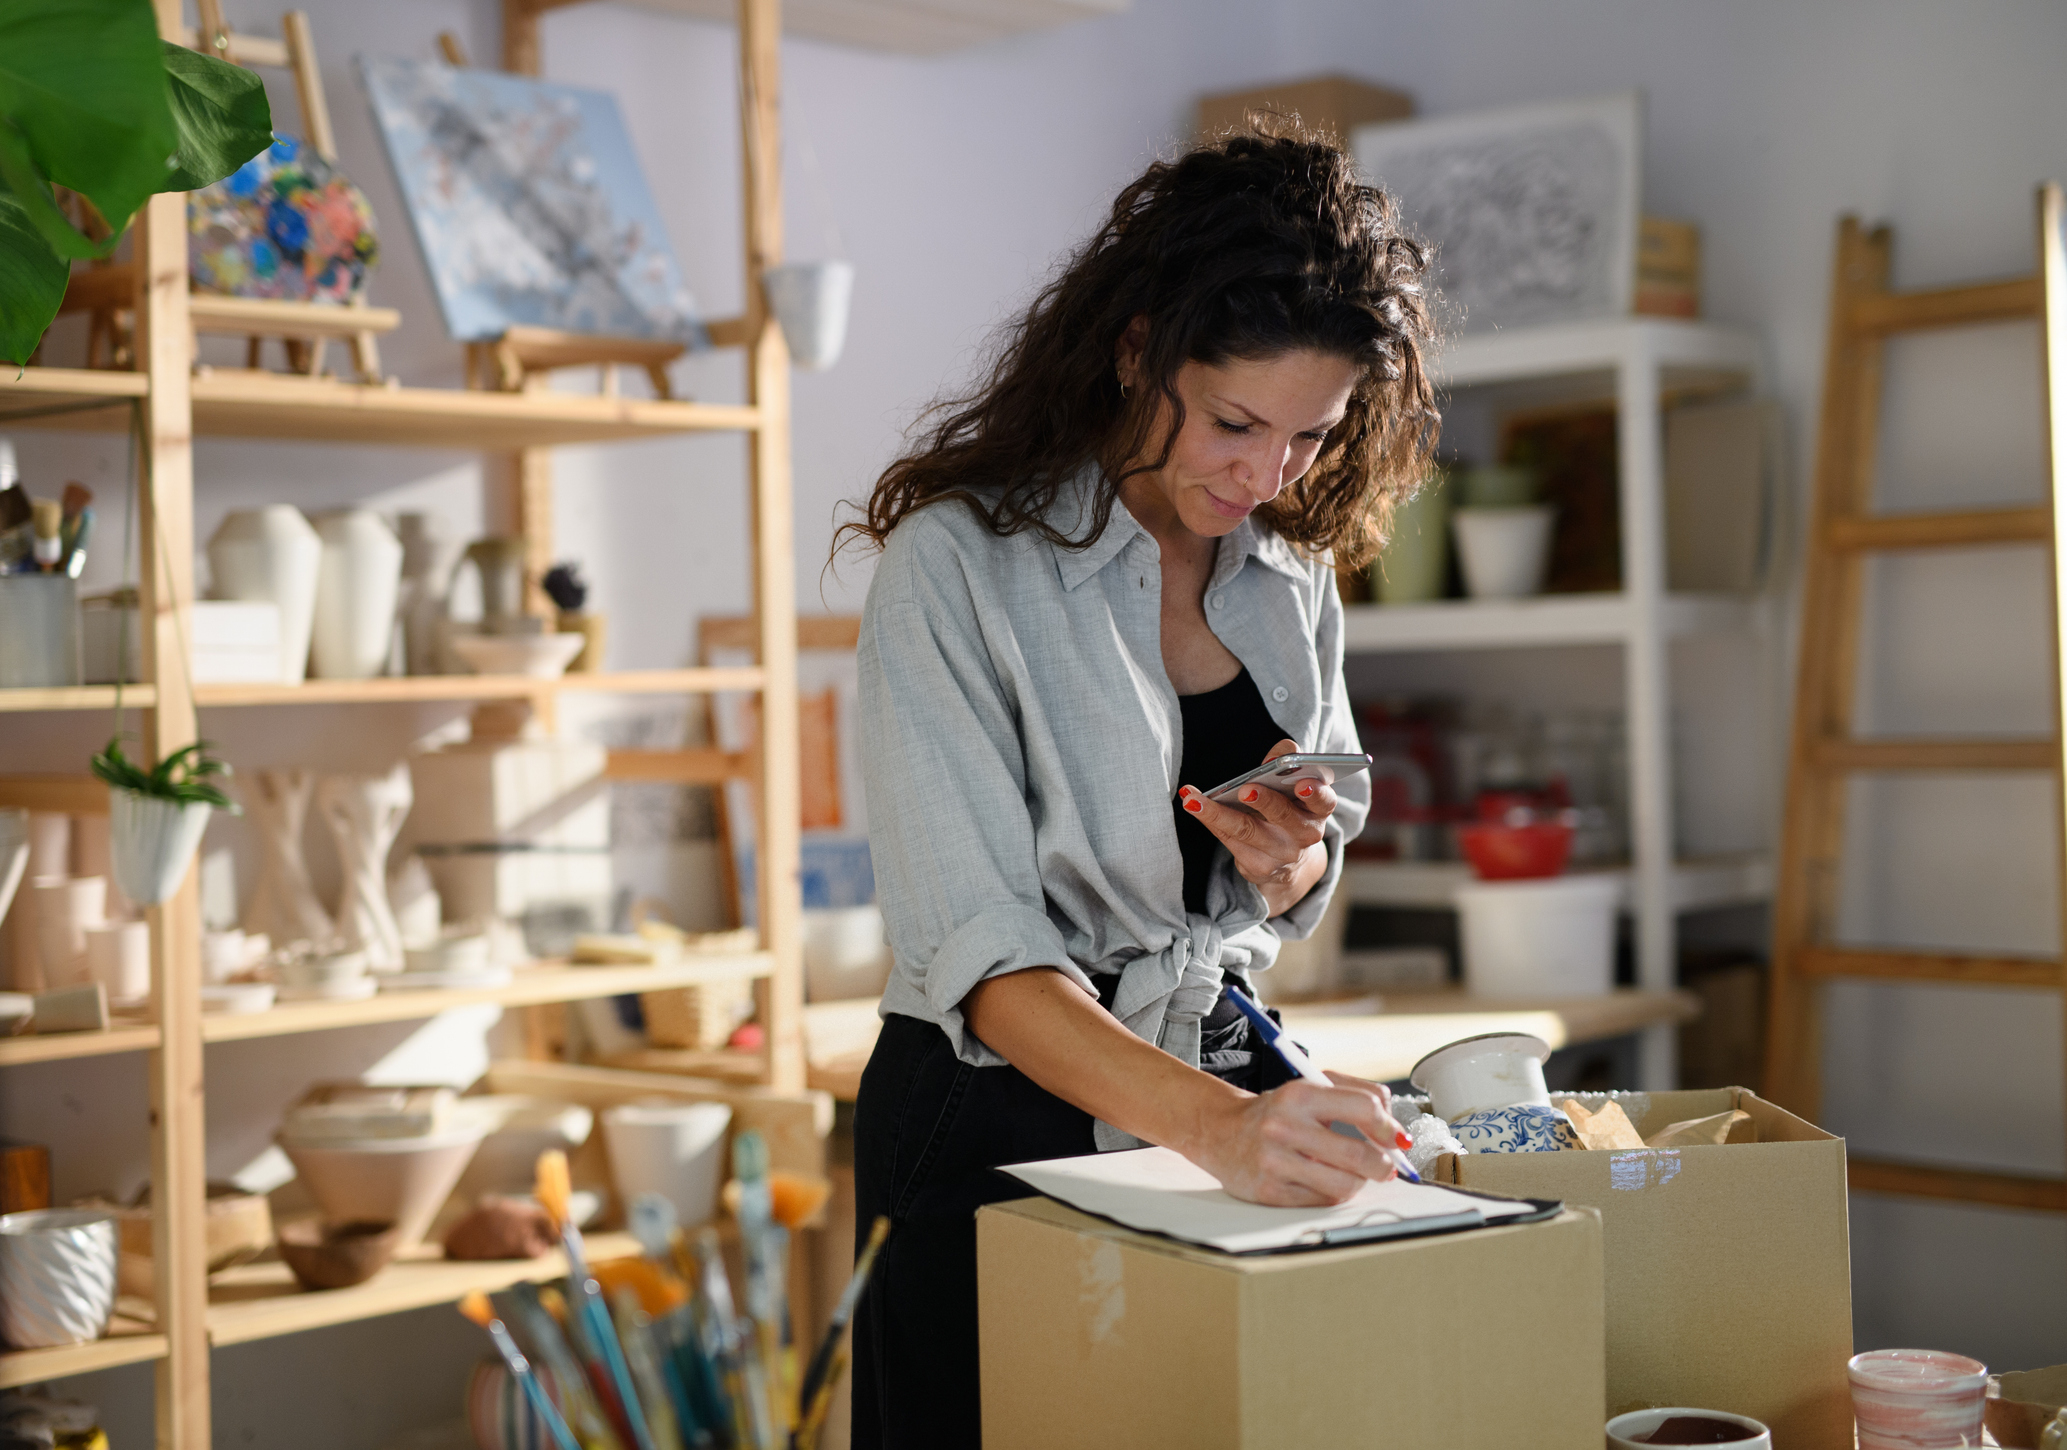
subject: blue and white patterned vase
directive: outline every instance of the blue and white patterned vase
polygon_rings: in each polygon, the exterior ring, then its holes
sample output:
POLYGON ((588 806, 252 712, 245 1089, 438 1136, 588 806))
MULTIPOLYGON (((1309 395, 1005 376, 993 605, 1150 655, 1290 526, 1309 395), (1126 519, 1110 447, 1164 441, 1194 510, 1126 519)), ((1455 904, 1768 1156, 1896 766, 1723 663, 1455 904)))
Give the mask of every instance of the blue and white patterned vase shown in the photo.
POLYGON ((1494 1153, 1552 1151, 1578 1146, 1576 1135, 1566 1115, 1557 1109, 1532 1103, 1468 1113, 1451 1122, 1451 1132, 1469 1153, 1494 1153))

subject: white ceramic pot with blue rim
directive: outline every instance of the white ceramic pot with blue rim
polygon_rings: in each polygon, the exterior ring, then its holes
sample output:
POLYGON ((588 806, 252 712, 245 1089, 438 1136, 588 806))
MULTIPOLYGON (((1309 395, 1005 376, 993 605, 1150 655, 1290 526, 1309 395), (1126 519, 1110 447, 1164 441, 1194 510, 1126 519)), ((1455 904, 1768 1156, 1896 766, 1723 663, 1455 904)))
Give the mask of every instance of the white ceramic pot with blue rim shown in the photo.
POLYGON ((1466 1151, 1473 1153, 1498 1153, 1552 1151, 1579 1146, 1576 1134, 1565 1114, 1555 1108, 1531 1103, 1464 1114, 1451 1123, 1451 1132, 1466 1151))
POLYGON ((1529 1034, 1509 1032, 1478 1035, 1457 1041, 1428 1054, 1415 1065, 1409 1077, 1413 1086, 1429 1095, 1431 1113, 1452 1123, 1467 1114, 1527 1104, 1552 1107, 1541 1066, 1552 1051, 1544 1040, 1529 1034))

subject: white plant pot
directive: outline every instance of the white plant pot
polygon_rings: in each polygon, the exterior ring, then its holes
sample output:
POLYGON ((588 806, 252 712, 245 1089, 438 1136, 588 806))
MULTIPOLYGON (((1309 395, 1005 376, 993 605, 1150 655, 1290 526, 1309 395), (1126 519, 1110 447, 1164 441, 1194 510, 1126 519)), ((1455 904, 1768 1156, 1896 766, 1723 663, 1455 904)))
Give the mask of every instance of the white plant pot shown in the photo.
POLYGON ((117 1224, 113 1214, 98 1210, 44 1209, 0 1216, 0 1342, 14 1349, 47 1348, 93 1341, 105 1335, 116 1296, 117 1224))
POLYGON ((1616 879, 1590 875, 1529 880, 1477 881, 1455 887, 1465 984, 1472 995, 1493 998, 1548 998, 1604 995, 1613 988, 1614 919, 1622 888, 1616 879))
POLYGON ((673 1202, 683 1226, 708 1223, 716 1216, 731 1109, 725 1104, 666 1102, 625 1104, 604 1110, 602 1122, 620 1209, 626 1212, 639 1193, 654 1192, 673 1202))
POLYGON ((204 803, 181 803, 119 789, 110 789, 112 854, 115 879, 125 896, 141 907, 161 904, 175 894, 185 877, 208 822, 211 807, 204 803))
POLYGON ((319 516, 315 527, 322 544, 317 580, 311 661, 315 676, 332 679, 366 679, 381 675, 388 658, 396 624, 404 548, 386 522, 368 509, 347 509, 319 516))
POLYGON ((855 272, 850 262, 789 263, 766 270, 763 279, 769 305, 777 319, 795 366, 809 370, 822 370, 836 363, 844 348, 855 272))
POLYGON ((1476 599, 1507 599, 1528 597, 1541 593, 1548 562, 1554 509, 1546 505, 1514 508, 1468 508, 1455 510, 1451 517, 1468 594, 1476 599))
POLYGON ((323 545, 317 533, 298 509, 283 504, 230 513, 210 539, 207 550, 216 599, 270 601, 280 608, 281 683, 301 684, 307 672, 323 545))

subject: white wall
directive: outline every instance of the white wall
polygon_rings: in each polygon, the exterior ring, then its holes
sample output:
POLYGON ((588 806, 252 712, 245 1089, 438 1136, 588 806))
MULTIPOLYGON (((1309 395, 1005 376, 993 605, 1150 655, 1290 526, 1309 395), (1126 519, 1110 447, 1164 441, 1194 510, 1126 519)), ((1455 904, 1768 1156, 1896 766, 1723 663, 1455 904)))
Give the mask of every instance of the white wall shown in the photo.
MULTIPOLYGON (((1805 471, 1813 436, 1833 219, 1847 208, 1897 225, 1897 282, 1917 285, 2028 269, 2032 182, 2067 171, 2067 98, 2054 79, 2067 47, 2067 12, 2052 4, 1628 0, 1279 0, 1138 0, 1128 16, 922 62, 796 42, 786 45, 791 254, 823 255, 834 222, 860 275, 848 356, 835 371, 796 379, 800 605, 852 609, 867 586, 865 560, 819 582, 835 504, 865 489, 920 404, 969 369, 988 326, 1007 315, 1149 155, 1177 139, 1195 93, 1327 69, 1345 69, 1412 90, 1430 113, 1644 86, 1649 96, 1646 207, 1703 224, 1710 314, 1762 332, 1805 471)), ((2006 994, 1846 989, 1833 1004, 1829 1122, 1879 1151, 2062 1170, 2059 1004, 2006 994)), ((562 551, 587 561, 613 625, 613 666, 682 663, 696 615, 744 607, 742 467, 737 441, 712 439, 564 451, 558 461, 562 551)), ((2056 950, 2051 827, 2044 782, 1882 787, 1862 802, 1846 931, 1863 939, 2056 950)), ((545 28, 548 75, 617 92, 693 289, 717 315, 740 303, 730 31, 602 3, 550 15, 545 28)), ((1859 1198, 1853 1207, 1859 1345, 1917 1342, 1967 1350, 2008 1368, 2066 1360, 2067 1220, 1859 1198)), ((2034 560, 1916 560, 1876 585, 1868 696, 1876 728, 2018 732, 2045 724, 2042 596, 2034 560)), ((366 1447, 449 1414, 477 1342, 450 1314, 425 1314, 233 1352, 217 1360, 218 1443, 328 1447, 366 1447)), ((1904 506, 2032 498, 2038 485, 2029 339, 1997 334, 1894 360, 1888 497, 1904 506)), ((482 0, 319 0, 311 6, 346 164, 375 200, 387 254, 373 296, 410 316, 386 357, 409 382, 454 381, 458 373, 348 63, 356 51, 429 55, 438 30, 457 29, 480 60, 496 55, 496 8, 482 0)), ((468 529, 498 517, 466 455, 204 442, 198 450, 200 534, 243 501, 431 503, 468 529)), ((59 1191, 134 1184, 145 1161, 139 1067, 119 1058, 0 1074, 0 1132, 83 1146, 60 1154, 59 1191)), ((238 1168, 264 1138, 290 1079, 371 1065, 404 1044, 390 1031, 210 1050, 213 1168, 238 1168)), ((251 752, 352 749, 389 758, 436 716, 269 712, 267 720, 207 725, 251 752)), ((104 722, 72 717, 3 737, 11 769, 73 768, 104 722)), ((149 1375, 132 1369, 80 1382, 113 1410, 121 1448, 147 1443, 149 1375)), ((35 440, 24 452, 52 467, 119 469, 109 444, 35 440)), ((479 1049, 479 1027, 446 1023, 417 1045, 463 1064, 479 1049)), ((682 369, 699 397, 736 396, 736 368, 721 359, 682 369)))

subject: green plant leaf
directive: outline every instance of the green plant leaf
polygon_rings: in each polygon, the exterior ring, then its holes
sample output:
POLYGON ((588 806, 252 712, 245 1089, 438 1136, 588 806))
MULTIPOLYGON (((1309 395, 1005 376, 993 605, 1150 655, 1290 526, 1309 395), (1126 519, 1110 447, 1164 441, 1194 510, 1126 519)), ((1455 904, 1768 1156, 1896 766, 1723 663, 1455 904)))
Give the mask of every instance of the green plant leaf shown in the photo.
POLYGON ((255 72, 165 41, 164 63, 172 112, 179 134, 173 169, 159 190, 193 190, 227 177, 272 143, 272 119, 264 85, 255 72))
POLYGON ((151 0, 8 0, 0 6, 0 117, 17 129, 37 170, 51 182, 78 191, 91 200, 116 234, 148 196, 164 188, 168 162, 180 138, 167 93, 165 68, 151 0))
POLYGON ((24 208, 10 190, 0 186, 0 361, 24 365, 57 312, 67 285, 69 267, 65 260, 53 252, 32 224, 24 208))
POLYGON ((26 141, 14 127, 0 119, 0 185, 14 198, 28 221, 52 252, 63 258, 89 258, 107 254, 117 239, 111 236, 105 243, 97 244, 78 231, 60 209, 31 158, 26 141))

